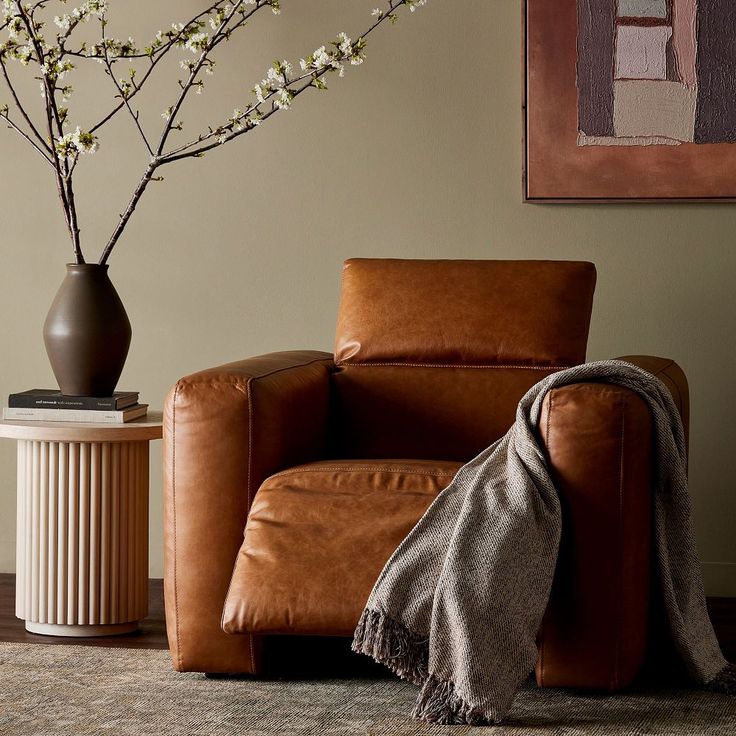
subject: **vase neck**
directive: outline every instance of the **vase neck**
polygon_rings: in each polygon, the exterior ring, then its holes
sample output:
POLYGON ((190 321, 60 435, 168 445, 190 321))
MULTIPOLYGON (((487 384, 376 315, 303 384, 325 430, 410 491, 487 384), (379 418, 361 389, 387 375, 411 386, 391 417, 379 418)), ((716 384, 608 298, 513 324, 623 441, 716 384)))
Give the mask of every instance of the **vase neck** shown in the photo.
POLYGON ((67 274, 72 275, 93 274, 102 274, 107 273, 108 268, 108 264, 87 263, 83 264, 71 263, 67 263, 66 266, 67 274))

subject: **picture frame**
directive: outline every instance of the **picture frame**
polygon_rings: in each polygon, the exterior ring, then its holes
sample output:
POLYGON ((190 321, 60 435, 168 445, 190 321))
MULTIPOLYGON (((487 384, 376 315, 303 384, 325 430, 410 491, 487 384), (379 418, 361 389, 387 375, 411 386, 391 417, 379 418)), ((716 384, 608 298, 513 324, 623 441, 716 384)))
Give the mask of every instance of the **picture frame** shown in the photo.
POLYGON ((523 200, 530 203, 736 202, 736 44, 718 44, 725 34, 736 34, 736 3, 727 0, 595 0, 523 0, 523 200), (690 26, 682 16, 690 10, 690 26), (641 15, 620 15, 622 5, 627 12, 641 15))

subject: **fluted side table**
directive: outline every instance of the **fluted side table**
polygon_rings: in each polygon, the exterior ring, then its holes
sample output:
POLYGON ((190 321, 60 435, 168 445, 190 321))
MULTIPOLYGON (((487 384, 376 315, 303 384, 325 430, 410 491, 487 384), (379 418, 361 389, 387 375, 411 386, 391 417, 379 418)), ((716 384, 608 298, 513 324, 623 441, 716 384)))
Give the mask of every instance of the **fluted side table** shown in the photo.
POLYGON ((0 437, 17 439, 17 536, 16 559, 16 616, 25 621, 26 630, 39 634, 79 637, 111 635, 132 632, 147 615, 148 546, 148 505, 149 441, 162 438, 161 413, 150 413, 146 418, 125 424, 86 424, 59 422, 0 421, 0 437))

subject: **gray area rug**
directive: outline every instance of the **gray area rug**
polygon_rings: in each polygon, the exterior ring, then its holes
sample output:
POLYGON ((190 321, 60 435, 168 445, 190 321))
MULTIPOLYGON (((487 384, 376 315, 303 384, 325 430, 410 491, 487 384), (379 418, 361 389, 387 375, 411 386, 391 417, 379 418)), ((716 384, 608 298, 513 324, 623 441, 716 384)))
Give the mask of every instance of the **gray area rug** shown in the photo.
POLYGON ((705 734, 736 735, 736 698, 696 691, 640 691, 612 696, 593 696, 561 690, 523 689, 517 698, 508 725, 495 727, 433 726, 407 718, 417 693, 416 687, 395 679, 303 680, 210 680, 201 675, 174 673, 166 651, 0 643, 0 733, 4 736, 80 736, 205 735, 354 736, 500 736, 647 735, 677 736, 705 734))

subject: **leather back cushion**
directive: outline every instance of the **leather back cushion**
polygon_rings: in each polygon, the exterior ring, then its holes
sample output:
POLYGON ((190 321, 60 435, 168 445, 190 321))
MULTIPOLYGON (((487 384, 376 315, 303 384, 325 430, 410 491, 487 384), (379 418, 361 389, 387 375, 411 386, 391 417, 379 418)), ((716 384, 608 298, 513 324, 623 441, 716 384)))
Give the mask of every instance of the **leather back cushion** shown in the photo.
POLYGON ((580 262, 524 261, 435 261, 380 259, 352 259, 345 263, 335 351, 337 368, 333 378, 334 453, 343 457, 406 457, 466 461, 504 434, 513 422, 517 402, 532 385, 551 372, 584 362, 596 275, 593 264, 580 262))
POLYGON ((596 275, 593 264, 584 262, 352 259, 345 262, 336 338, 335 357, 338 364, 392 363, 567 366, 584 362, 596 275))

